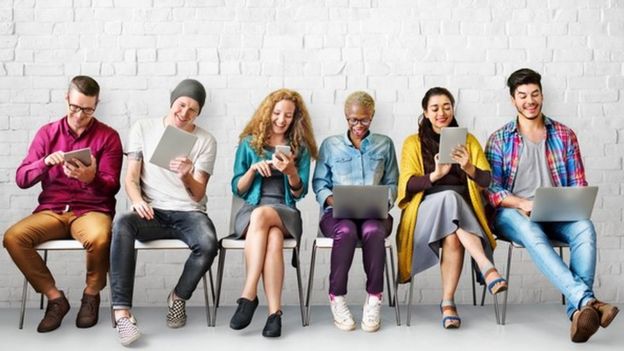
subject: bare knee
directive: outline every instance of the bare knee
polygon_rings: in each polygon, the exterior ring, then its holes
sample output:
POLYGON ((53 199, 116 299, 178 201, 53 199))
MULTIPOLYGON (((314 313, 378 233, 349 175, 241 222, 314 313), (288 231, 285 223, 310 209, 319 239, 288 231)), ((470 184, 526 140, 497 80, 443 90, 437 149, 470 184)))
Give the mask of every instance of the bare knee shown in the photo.
POLYGON ((269 232, 268 236, 267 247, 267 254, 281 254, 283 249, 284 235, 281 229, 277 228, 278 227, 273 227, 269 232))
POLYGON ((455 251, 459 251, 463 250, 463 246, 460 241, 457 235, 456 234, 452 234, 444 238, 443 243, 443 249, 446 250, 455 251))
POLYGON ((259 206, 253 210, 250 216, 250 226, 261 227, 268 227, 272 225, 275 221, 277 215, 276 211, 272 208, 267 206, 259 206))

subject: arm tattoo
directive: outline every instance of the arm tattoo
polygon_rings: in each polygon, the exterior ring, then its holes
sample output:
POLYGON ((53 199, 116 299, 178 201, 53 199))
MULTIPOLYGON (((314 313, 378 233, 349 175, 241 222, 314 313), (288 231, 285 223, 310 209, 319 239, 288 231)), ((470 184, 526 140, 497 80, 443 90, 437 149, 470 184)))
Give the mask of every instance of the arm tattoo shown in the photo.
POLYGON ((128 153, 128 157, 130 160, 141 161, 143 160, 143 155, 142 151, 138 151, 136 152, 130 152, 128 153))

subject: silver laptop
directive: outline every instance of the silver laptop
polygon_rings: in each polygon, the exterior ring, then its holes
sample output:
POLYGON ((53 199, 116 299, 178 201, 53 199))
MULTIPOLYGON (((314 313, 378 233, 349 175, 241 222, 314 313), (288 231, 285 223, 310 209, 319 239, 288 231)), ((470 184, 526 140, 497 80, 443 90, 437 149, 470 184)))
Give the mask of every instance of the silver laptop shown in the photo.
POLYGON ((389 186, 375 185, 377 186, 334 186, 333 191, 334 206, 333 207, 333 218, 366 219, 383 219, 387 218, 389 208, 388 204, 389 196, 389 186))
POLYGON ((172 126, 167 126, 150 159, 150 162, 165 169, 169 169, 169 162, 179 156, 188 156, 190 153, 197 139, 197 136, 172 126))
POLYGON ((533 209, 530 216, 531 221, 538 222, 549 222, 572 221, 584 220, 590 218, 598 191, 598 187, 594 186, 586 187, 543 187, 537 188, 535 193, 533 209))

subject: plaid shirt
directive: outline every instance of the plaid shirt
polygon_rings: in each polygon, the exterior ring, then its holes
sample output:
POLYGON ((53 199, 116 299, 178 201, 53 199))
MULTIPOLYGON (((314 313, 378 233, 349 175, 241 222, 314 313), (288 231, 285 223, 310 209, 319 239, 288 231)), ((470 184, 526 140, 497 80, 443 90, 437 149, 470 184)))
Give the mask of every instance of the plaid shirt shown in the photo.
MULTIPOLYGON (((492 180, 487 191, 490 203, 496 207, 510 194, 513 188, 523 141, 517 129, 517 121, 513 120, 495 132, 488 139, 485 152, 492 169, 492 180)), ((576 135, 571 129, 562 124, 544 116, 544 120, 547 133, 546 140, 546 157, 552 180, 554 186, 564 187, 573 186, 587 186, 583 164, 576 135)))

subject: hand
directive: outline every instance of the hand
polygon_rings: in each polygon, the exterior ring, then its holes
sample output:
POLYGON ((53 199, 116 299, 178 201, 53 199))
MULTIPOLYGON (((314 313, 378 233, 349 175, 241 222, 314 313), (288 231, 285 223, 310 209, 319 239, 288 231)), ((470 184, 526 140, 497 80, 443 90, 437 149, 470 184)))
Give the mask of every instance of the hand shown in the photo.
POLYGON ((453 160, 458 162, 461 168, 464 172, 471 173, 474 171, 474 167, 470 160, 470 154, 468 150, 465 145, 457 145, 452 151, 451 156, 453 160))
POLYGON ((522 213, 527 216, 529 216, 532 211, 533 205, 533 201, 525 199, 523 199, 519 202, 518 206, 518 210, 522 213))
POLYGON ((432 183, 440 179, 450 172, 450 170, 452 165, 450 164, 441 164, 439 161, 439 154, 434 155, 435 167, 435 171, 431 173, 430 178, 430 179, 432 183))
POLYGON ((44 161, 45 165, 49 167, 52 166, 65 163, 64 162, 64 152, 62 151, 56 151, 49 155, 44 158, 44 161))
POLYGON ((334 202, 333 195, 331 195, 326 198, 325 203, 328 206, 332 206, 333 208, 334 202))
POLYGON ((272 161, 264 160, 263 160, 251 165, 250 169, 254 172, 258 173, 263 177, 270 177, 271 175, 271 165, 272 161))
POLYGON ((273 153, 272 159, 272 163, 275 168, 279 171, 288 176, 293 176, 297 174, 297 170, 295 164, 295 160, 294 155, 287 155, 281 152, 273 153))
POLYGON ((67 177, 76 179, 85 184, 91 183, 95 178, 97 170, 97 166, 95 157, 91 154, 91 164, 88 166, 84 165, 79 159, 74 158, 69 162, 63 162, 63 171, 67 177))
POLYGON ((193 164, 191 160, 184 156, 174 158, 169 164, 169 169, 177 174, 179 178, 183 178, 189 175, 192 175, 193 168, 193 164))
POLYGON ((132 208, 140 217, 144 219, 151 220, 154 218, 154 213, 153 209, 148 203, 143 200, 140 201, 135 203, 133 203, 132 208))

